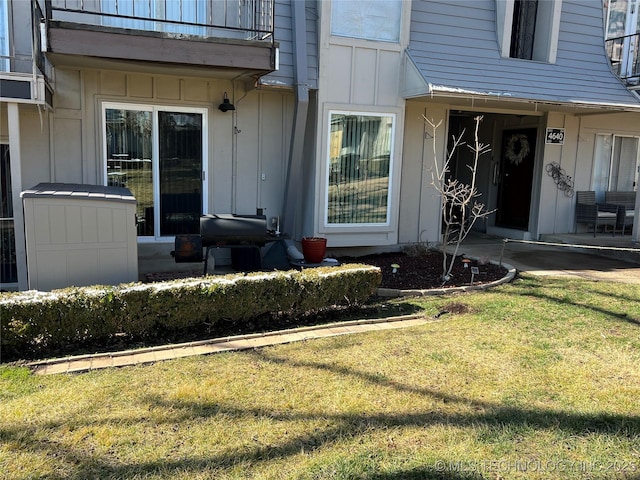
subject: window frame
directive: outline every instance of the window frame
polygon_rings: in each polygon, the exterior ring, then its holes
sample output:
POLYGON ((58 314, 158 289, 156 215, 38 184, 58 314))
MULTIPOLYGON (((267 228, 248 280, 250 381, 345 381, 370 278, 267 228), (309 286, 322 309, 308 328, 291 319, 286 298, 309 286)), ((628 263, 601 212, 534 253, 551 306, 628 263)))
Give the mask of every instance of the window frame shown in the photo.
POLYGON ((160 105, 154 104, 102 101, 100 111, 101 117, 100 121, 102 145, 102 165, 103 185, 108 185, 107 166, 106 109, 114 109, 151 112, 152 130, 152 179, 154 214, 154 235, 142 236, 138 235, 136 240, 140 243, 146 243, 165 242, 176 235, 160 235, 160 206, 159 129, 158 112, 183 113, 197 113, 202 115, 202 171, 201 175, 202 191, 202 214, 208 213, 209 182, 208 161, 209 154, 208 135, 209 109, 205 107, 170 105, 160 105))
POLYGON ((323 185, 324 191, 322 203, 322 227, 325 232, 351 231, 355 230, 364 231, 388 231, 393 227, 394 221, 393 217, 394 189, 396 162, 396 134, 398 127, 398 114, 390 111, 369 111, 332 108, 327 111, 327 116, 324 125, 326 136, 326 149, 323 160, 324 165, 323 172, 323 185), (392 122, 390 142, 389 169, 386 212, 386 221, 377 223, 329 223, 329 197, 331 166, 331 123, 333 114, 360 116, 381 117, 379 118, 390 117, 392 122))
POLYGON ((539 62, 555 64, 557 59, 559 35, 562 10, 562 0, 548 0, 538 1, 536 21, 536 26, 534 33, 533 58, 529 60, 511 56, 511 48, 514 10, 516 0, 496 0, 496 24, 498 44, 501 57, 518 61, 539 62))
POLYGON ((614 153, 616 149, 616 139, 636 139, 636 169, 634 181, 636 185, 633 190, 637 191, 639 187, 640 175, 637 168, 640 168, 640 136, 634 135, 621 135, 610 133, 598 133, 595 138, 594 147, 594 153, 590 188, 596 192, 596 197, 597 201, 604 202, 604 191, 600 190, 599 188, 603 182, 595 182, 602 177, 597 175, 598 171, 603 171, 602 161, 604 160, 608 162, 606 181, 606 191, 612 191, 612 179, 614 168, 614 153), (607 149, 608 158, 599 158, 600 153, 599 151, 600 139, 605 143, 609 139, 610 145, 607 149))

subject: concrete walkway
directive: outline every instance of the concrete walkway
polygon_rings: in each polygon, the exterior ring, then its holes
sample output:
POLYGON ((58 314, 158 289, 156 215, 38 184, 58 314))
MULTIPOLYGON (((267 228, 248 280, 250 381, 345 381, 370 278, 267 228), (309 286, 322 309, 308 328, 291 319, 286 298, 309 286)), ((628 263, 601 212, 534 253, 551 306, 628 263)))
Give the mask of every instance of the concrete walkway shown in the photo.
MULTIPOLYGON (((395 329, 424 324, 434 320, 421 315, 411 315, 384 319, 343 322, 332 324, 259 334, 242 335, 216 339, 117 352, 77 356, 32 362, 27 365, 37 374, 76 373, 92 370, 142 364, 190 356, 256 348, 264 346, 377 330, 395 329)), ((458 253, 469 257, 486 258, 492 261, 501 261, 509 271, 508 275, 496 284, 511 280, 517 270, 535 275, 568 276, 597 281, 607 281, 640 284, 640 264, 604 257, 580 248, 510 242, 506 243, 500 238, 477 234, 469 237, 463 244, 458 253)), ((418 295, 427 293, 451 293, 457 289, 449 289, 441 292, 430 292, 408 291, 407 294, 418 295)), ((575 243, 575 236, 566 241, 554 238, 554 243, 575 243)), ((640 256, 640 249, 636 252, 628 252, 635 261, 635 255, 640 256)), ((387 296, 398 296, 399 292, 386 292, 387 296)), ((457 290, 471 290, 479 287, 462 287, 457 290)))
POLYGON ((595 238, 591 235, 568 235, 547 237, 539 243, 519 243, 515 241, 509 241, 505 244, 502 238, 479 234, 469 236, 461 246, 458 253, 471 257, 499 260, 511 265, 521 272, 526 272, 534 275, 569 276, 598 281, 607 281, 640 284, 640 246, 633 243, 629 237, 616 237, 599 235, 595 238), (587 249, 592 246, 610 248, 620 248, 620 251, 587 249), (542 243, 552 243, 555 245, 546 245, 542 243), (614 254, 616 258, 609 257, 614 254))

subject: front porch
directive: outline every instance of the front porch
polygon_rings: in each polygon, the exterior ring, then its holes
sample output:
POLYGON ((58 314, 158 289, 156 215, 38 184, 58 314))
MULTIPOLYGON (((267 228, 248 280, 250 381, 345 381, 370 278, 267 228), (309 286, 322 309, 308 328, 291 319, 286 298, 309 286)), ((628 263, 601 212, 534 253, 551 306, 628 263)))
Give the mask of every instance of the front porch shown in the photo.
POLYGON ((635 241, 631 235, 613 235, 610 233, 602 233, 594 237, 592 233, 577 233, 573 234, 548 234, 540 236, 540 242, 557 243, 567 245, 576 245, 575 249, 601 256, 612 258, 628 262, 640 264, 640 242, 635 241))

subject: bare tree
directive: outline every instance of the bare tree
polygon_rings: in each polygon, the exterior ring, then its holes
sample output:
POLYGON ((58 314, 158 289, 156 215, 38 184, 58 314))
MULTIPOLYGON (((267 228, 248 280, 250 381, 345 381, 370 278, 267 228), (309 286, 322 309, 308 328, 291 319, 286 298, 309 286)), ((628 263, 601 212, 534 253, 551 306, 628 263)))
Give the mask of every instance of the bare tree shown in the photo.
POLYGON ((478 115, 475 119, 474 143, 470 145, 463 142, 464 130, 457 136, 452 136, 452 147, 447 153, 443 165, 439 165, 436 147, 436 132, 443 122, 436 123, 423 115, 424 122, 432 131, 432 137, 434 166, 431 170, 432 185, 439 194, 441 199, 442 219, 443 226, 441 248, 443 259, 443 267, 441 279, 444 284, 450 280, 453 267, 460 245, 467 236, 477 220, 488 216, 495 211, 487 211, 484 204, 476 199, 481 196, 476 187, 477 166, 480 156, 491 151, 490 147, 479 142, 478 135, 478 130, 483 117, 478 115), (450 163, 457 149, 466 145, 473 153, 473 163, 466 166, 471 170, 471 184, 466 184, 450 176, 450 163), (447 248, 450 244, 455 246, 452 256, 447 256, 447 248))

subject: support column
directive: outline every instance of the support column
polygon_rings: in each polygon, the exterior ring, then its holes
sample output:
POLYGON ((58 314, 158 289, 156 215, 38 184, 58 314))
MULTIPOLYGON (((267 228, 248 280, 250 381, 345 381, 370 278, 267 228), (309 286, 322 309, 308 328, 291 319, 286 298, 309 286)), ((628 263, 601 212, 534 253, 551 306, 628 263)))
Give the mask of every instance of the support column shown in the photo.
POLYGON ((27 270, 26 247, 24 223, 24 215, 22 201, 20 194, 23 190, 21 168, 21 143, 20 120, 19 105, 16 103, 8 103, 7 107, 10 159, 13 210, 18 283, 19 290, 27 290, 28 286, 27 270))
POLYGON ((294 113, 289 156, 283 203, 283 219, 281 227, 282 231, 291 235, 291 239, 298 239, 302 233, 302 228, 300 220, 302 211, 303 161, 304 146, 309 100, 309 94, 307 68, 306 35, 306 17, 304 1, 293 1, 292 8, 294 40, 293 45, 295 57, 296 95, 296 103, 294 113))
POLYGON ((635 211, 635 216, 633 225, 632 236, 633 241, 640 244, 640 189, 636 194, 635 211))

